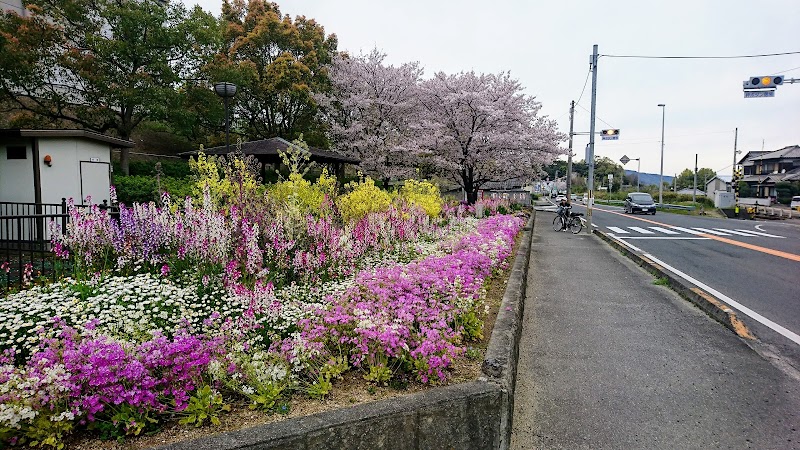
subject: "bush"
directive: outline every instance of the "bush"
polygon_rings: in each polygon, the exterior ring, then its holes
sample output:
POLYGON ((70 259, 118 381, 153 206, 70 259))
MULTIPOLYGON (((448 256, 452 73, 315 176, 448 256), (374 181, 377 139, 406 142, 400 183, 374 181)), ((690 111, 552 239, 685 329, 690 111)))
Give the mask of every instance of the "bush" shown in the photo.
MULTIPOLYGON (((116 189, 118 202, 123 203, 130 206, 134 203, 146 203, 152 201, 160 201, 160 194, 158 191, 158 180, 153 176, 136 175, 128 176, 116 175, 114 178, 114 185, 116 189)), ((181 199, 192 195, 192 186, 191 179, 187 177, 185 178, 160 177, 161 190, 169 193, 172 198, 177 199, 181 199)))
POLYGON ((391 199, 390 195, 376 186, 371 178, 367 177, 363 182, 351 182, 346 187, 352 191, 339 197, 337 201, 337 205, 344 221, 358 221, 369 213, 374 212, 382 212, 387 210, 391 204, 391 199))
POLYGON ((407 180, 400 191, 400 197, 406 200, 410 203, 423 208, 429 217, 436 217, 441 213, 443 201, 437 186, 427 181, 407 180))

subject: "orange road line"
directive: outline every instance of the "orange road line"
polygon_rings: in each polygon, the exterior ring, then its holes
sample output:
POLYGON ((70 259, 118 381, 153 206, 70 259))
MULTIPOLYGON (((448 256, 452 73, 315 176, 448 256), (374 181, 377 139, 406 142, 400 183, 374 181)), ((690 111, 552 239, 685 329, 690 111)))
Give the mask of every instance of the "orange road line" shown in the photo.
MULTIPOLYGON (((724 237, 703 233, 698 233, 699 236, 736 246, 756 251, 791 260, 800 262, 800 255, 790 253, 746 243, 724 238, 724 237)), ((593 211, 601 211, 607 213, 614 214, 657 225, 675 229, 679 227, 647 219, 608 210, 597 209, 593 211)))

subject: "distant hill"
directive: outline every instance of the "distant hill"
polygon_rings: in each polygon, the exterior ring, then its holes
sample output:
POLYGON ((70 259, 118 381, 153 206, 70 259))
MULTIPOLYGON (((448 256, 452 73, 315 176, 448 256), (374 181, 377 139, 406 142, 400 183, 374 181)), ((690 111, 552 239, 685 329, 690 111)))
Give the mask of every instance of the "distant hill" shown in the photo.
MULTIPOLYGON (((640 185, 658 185, 660 176, 658 174, 642 173, 641 172, 640 185)), ((665 183, 669 183, 671 184, 674 177, 670 176, 664 175, 663 179, 665 183)), ((635 175, 637 171, 629 170, 625 170, 625 175, 628 176, 635 175)))

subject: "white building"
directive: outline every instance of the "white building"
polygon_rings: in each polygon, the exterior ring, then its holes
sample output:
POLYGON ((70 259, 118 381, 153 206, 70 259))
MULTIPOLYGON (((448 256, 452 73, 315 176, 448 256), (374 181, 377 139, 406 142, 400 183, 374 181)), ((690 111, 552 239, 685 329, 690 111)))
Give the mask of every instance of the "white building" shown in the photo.
POLYGON ((40 130, 0 129, 0 202, 55 204, 61 203, 62 198, 72 198, 76 204, 85 204, 90 196, 92 203, 108 202, 111 170, 111 148, 134 147, 133 142, 84 130, 40 130))

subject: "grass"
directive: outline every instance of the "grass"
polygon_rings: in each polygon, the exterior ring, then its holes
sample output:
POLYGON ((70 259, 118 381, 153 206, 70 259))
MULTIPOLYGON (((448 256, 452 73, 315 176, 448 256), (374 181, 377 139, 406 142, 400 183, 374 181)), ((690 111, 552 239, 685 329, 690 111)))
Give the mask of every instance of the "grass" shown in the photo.
POLYGON ((669 282, 668 278, 664 277, 660 277, 662 278, 658 278, 655 280, 653 282, 654 285, 665 286, 669 286, 669 282))

